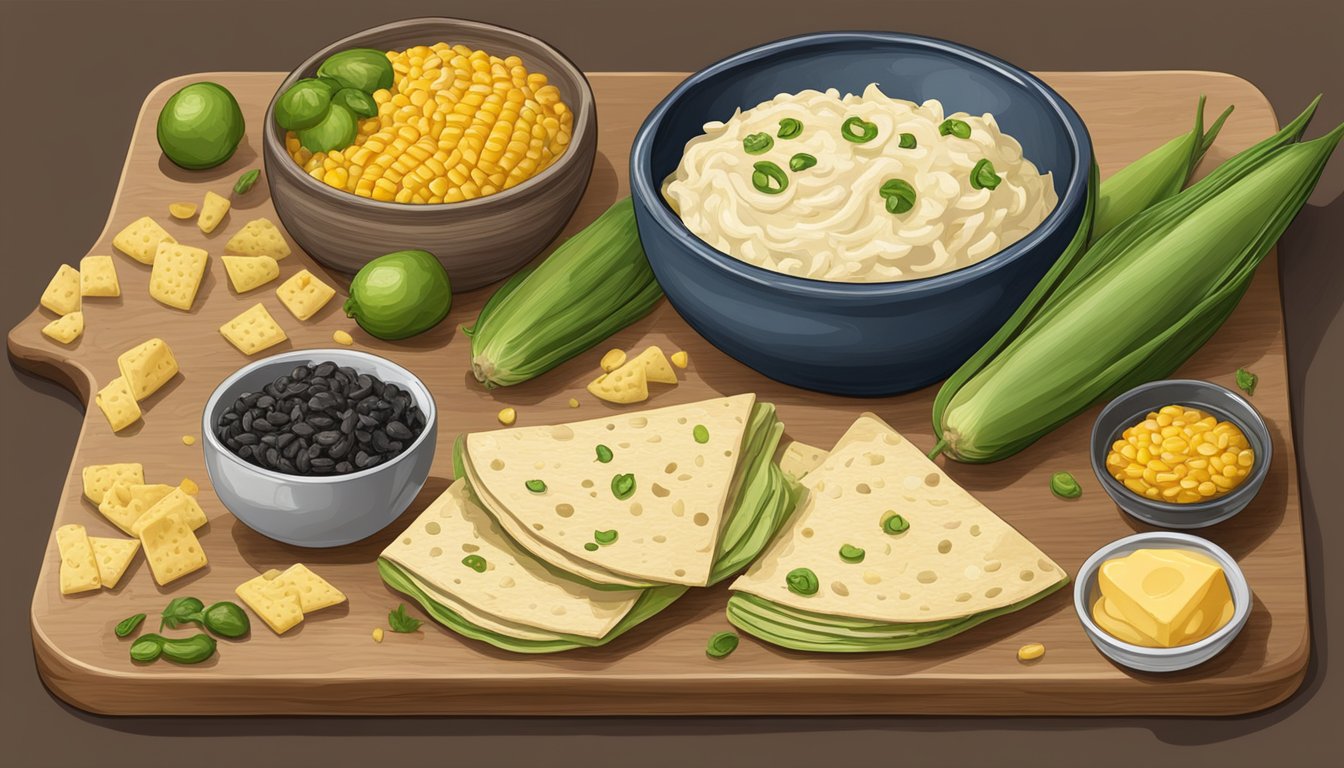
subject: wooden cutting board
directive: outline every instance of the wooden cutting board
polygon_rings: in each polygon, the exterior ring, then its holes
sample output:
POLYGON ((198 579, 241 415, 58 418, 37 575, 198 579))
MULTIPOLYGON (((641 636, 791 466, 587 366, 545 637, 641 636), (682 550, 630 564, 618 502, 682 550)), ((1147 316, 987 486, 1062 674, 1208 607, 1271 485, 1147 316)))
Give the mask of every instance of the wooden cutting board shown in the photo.
MULTIPOLYGON (((1269 707, 1295 691, 1310 656, 1302 525, 1291 429, 1277 260, 1271 255, 1231 319, 1178 373, 1233 386, 1233 371, 1243 365, 1261 376, 1253 401, 1273 432, 1274 464, 1257 500, 1237 518, 1201 532, 1239 559, 1256 597, 1248 625, 1227 652, 1197 669, 1163 676, 1130 672, 1108 663, 1089 643, 1073 611, 1071 589, 934 646, 893 654, 811 655, 775 648, 748 638, 724 661, 704 656, 707 637, 725 628, 726 585, 696 591, 608 646, 539 657, 514 656, 425 623, 421 631, 372 642, 371 632, 403 598, 383 585, 373 564, 379 551, 451 481, 451 442, 458 432, 497 428, 496 410, 513 405, 523 426, 594 417, 613 409, 584 392, 605 348, 651 345, 689 350, 691 365, 676 388, 655 386, 650 408, 751 390, 777 405, 789 437, 827 448, 863 410, 873 410, 922 447, 931 447, 930 407, 935 388, 895 398, 863 400, 823 396, 773 383, 725 356, 697 336, 667 304, 610 340, 529 384, 488 393, 468 373, 468 341, 457 327, 474 318, 490 291, 458 295, 450 318, 433 331, 400 344, 373 340, 341 314, 341 294, 311 321, 299 323, 279 304, 271 287, 234 296, 219 260, 225 240, 252 217, 275 217, 265 183, 258 183, 211 236, 166 215, 170 201, 200 201, 206 189, 226 194, 242 170, 260 166, 257 128, 281 73, 210 73, 165 81, 145 101, 104 232, 88 253, 111 254, 110 237, 138 216, 151 214, 182 242, 211 251, 209 273, 189 314, 160 306, 147 293, 149 268, 116 255, 123 297, 85 300, 86 332, 76 344, 64 348, 39 334, 50 314, 37 309, 9 333, 13 362, 62 381, 85 399, 116 375, 115 355, 152 336, 165 337, 179 358, 183 374, 145 403, 143 422, 114 435, 96 406, 89 408, 53 524, 83 523, 92 535, 119 535, 82 496, 80 470, 85 464, 143 461, 148 483, 196 479, 210 523, 200 533, 210 567, 163 589, 156 586, 141 555, 117 590, 60 596, 57 546, 51 539, 32 601, 32 635, 40 674, 57 696, 83 709, 110 714, 744 714, 748 713, 1233 714, 1269 707), (269 541, 234 519, 209 489, 200 446, 184 446, 182 435, 199 436, 201 407, 216 384, 248 360, 219 336, 220 324, 260 300, 289 333, 290 341, 269 351, 330 346, 334 329, 350 331, 358 348, 383 355, 417 372, 432 388, 441 414, 437 457, 427 487, 400 520, 367 541, 332 550, 306 550, 269 541), (221 643, 218 656, 199 666, 133 665, 111 627, 137 611, 156 616, 171 597, 193 595, 208 602, 232 598, 234 586, 262 571, 302 561, 347 593, 349 603, 314 615, 281 638, 256 621, 250 639, 221 643), (231 162, 208 172, 184 172, 161 159, 153 120, 169 94, 199 79, 217 80, 237 95, 251 130, 231 162), (1043 660, 1020 664, 1014 653, 1029 641, 1046 644, 1043 660)), ((1189 128, 1198 95, 1209 95, 1209 116, 1237 104, 1204 169, 1276 130, 1272 108, 1254 85, 1229 75, 1199 72, 1045 73, 1087 121, 1104 175, 1189 128)), ((947 464, 949 474, 1073 573, 1094 549, 1143 528, 1109 502, 1089 469, 1087 446, 1094 408, 1012 459, 986 466, 947 464), (1084 497, 1068 503, 1050 495, 1048 477, 1064 469, 1082 481, 1084 497)), ((605 73, 592 76, 603 131, 591 183, 566 237, 627 192, 627 150, 643 117, 683 76, 665 73, 605 73)), ((303 267, 326 274, 299 250, 282 264, 281 280, 303 267)))

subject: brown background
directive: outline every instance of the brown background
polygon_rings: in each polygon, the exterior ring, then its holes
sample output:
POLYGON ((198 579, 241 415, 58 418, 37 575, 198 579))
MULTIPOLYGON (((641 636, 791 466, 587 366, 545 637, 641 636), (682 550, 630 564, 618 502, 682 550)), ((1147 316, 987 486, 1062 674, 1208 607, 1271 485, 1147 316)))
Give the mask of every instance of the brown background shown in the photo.
MULTIPOLYGON (((1341 633, 1328 634, 1331 619, 1344 620, 1344 591, 1326 592, 1340 578, 1337 554, 1344 546, 1338 485, 1344 390, 1344 160, 1337 154, 1329 173, 1280 246, 1311 590, 1314 658, 1300 694, 1265 713, 1233 719, 821 718, 606 719, 352 718, 183 719, 94 717, 67 707, 48 694, 35 674, 26 625, 32 586, 81 416, 76 398, 54 384, 4 367, 0 372, 0 484, 6 525, 0 543, 0 725, 7 763, 21 766, 466 764, 475 765, 688 765, 707 760, 734 766, 848 763, 926 765, 1328 765, 1340 757, 1344 677, 1326 675, 1341 633)), ((520 1, 454 2, 67 2, 0 3, 0 62, 8 87, 0 127, 0 325, 6 329, 27 313, 58 262, 79 258, 101 230, 137 109, 150 88, 172 75, 207 70, 285 70, 333 38, 397 17, 434 14, 467 16, 514 26, 545 37, 588 70, 693 70, 738 49, 788 34, 835 28, 896 29, 957 39, 1037 70, 1202 69, 1230 71, 1259 85, 1285 120, 1319 91, 1327 94, 1311 136, 1344 121, 1344 71, 1337 53, 1344 6, 1336 0, 1245 2, 1127 0, 1106 5, 1073 2, 742 0, 623 3, 520 1)))

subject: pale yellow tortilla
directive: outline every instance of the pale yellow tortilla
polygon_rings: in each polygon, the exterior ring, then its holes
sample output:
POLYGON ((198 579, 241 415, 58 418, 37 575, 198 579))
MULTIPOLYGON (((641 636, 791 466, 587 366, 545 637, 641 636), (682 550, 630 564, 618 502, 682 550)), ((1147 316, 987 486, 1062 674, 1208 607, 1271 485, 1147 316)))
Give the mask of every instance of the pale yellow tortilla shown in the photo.
POLYGON ((795 440, 790 442, 779 450, 779 468, 785 473, 798 480, 821 465, 829 454, 827 451, 795 440))
POLYGON ((876 416, 866 413, 855 422, 822 464, 801 481, 810 493, 777 539, 731 588, 790 607, 821 614, 889 623, 916 623, 957 619, 1014 604, 1052 587, 1067 576, 1061 568, 1023 536, 961 488, 916 447, 876 416), (796 568, 809 568, 817 577, 819 590, 811 596, 800 595, 787 588, 786 575, 796 568), (894 536, 883 531, 882 520, 896 512, 909 523, 909 530, 894 536), (863 562, 849 563, 841 559, 839 549, 846 544, 865 550, 863 562))

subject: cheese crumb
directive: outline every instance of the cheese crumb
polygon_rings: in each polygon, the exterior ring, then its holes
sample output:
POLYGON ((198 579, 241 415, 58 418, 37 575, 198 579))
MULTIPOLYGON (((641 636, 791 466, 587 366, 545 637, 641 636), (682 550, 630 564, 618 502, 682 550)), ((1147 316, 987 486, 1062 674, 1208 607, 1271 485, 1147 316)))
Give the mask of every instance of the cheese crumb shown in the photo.
POLYGON ((677 367, 683 369, 687 368, 688 364, 688 353, 685 351, 677 351, 670 356, 671 362, 677 367))
POLYGON ((1019 661, 1024 662, 1030 661, 1041 658, 1045 652, 1045 645, 1038 643, 1033 643, 1022 646, 1018 651, 1017 656, 1019 661))
POLYGON ((183 444, 187 446, 193 446, 196 442, 196 438, 192 435, 183 435, 181 439, 183 444))
POLYGON ((381 643, 383 639, 384 633, 382 628, 374 628, 372 631, 372 636, 373 640, 377 643, 381 643))
POLYGON ((575 398, 569 398, 568 404, 570 408, 577 408, 580 406, 580 402, 575 398))
POLYGON ((348 346, 353 345, 354 341, 352 336, 347 332, 343 330, 335 330, 332 335, 333 341, 340 344, 348 346))
POLYGON ((514 425, 517 415, 515 408, 510 407, 500 410, 497 417, 499 422, 505 426, 514 425))
POLYGON ((182 491, 190 496, 194 496, 198 495, 200 489, 196 482, 189 478, 184 478, 179 485, 182 491))

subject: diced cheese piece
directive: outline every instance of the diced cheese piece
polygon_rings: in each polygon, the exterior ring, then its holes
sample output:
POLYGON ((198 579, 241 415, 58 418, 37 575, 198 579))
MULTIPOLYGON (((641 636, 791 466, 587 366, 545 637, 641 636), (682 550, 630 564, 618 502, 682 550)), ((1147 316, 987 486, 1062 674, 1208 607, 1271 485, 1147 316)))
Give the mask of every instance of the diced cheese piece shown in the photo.
POLYGON ((95 403, 103 412, 114 432, 119 431, 132 424, 141 417, 141 411, 129 385, 124 377, 117 377, 96 394, 95 403))
POLYGON ((116 297, 120 295, 119 281, 113 258, 108 255, 85 256, 81 261, 79 269, 81 291, 82 297, 116 297))
POLYGON ((151 217, 145 216, 133 222, 116 235, 113 240, 113 247, 144 264, 153 264, 161 242, 174 243, 178 242, 151 217))
POLYGON ((654 345, 647 348, 627 364, 638 364, 644 366, 647 382, 677 384, 677 378, 673 369, 660 347, 654 345))
POLYGON ((198 207, 195 203, 187 202, 175 202, 169 204, 168 209, 171 216, 176 219, 185 220, 192 218, 196 213, 198 207))
POLYGON ((80 275, 78 271, 66 264, 62 264, 45 289, 40 299, 40 305, 60 315, 66 315, 79 310, 81 305, 81 298, 80 275))
POLYGON ((206 525, 208 519, 196 499, 179 486, 170 491, 131 523, 130 533, 137 537, 150 523, 167 514, 176 514, 194 530, 206 525))
POLYGON ((199 542, 189 525, 176 514, 169 514, 160 517, 145 527, 139 536, 156 583, 163 586, 206 566, 208 562, 199 542))
POLYGON ((633 360, 628 362, 610 373, 604 373, 588 385, 587 390, 600 399, 617 404, 630 404, 644 401, 648 398, 647 373, 643 364, 633 364, 633 360))
POLYGON ((190 310, 203 278, 208 260, 208 253, 202 249, 174 243, 161 243, 155 258, 150 279, 149 291, 151 296, 164 305, 182 310, 190 310))
POLYGON ((290 249, 278 227, 266 218, 260 218, 249 222, 225 244, 225 252, 233 254, 251 256, 270 256, 277 260, 282 260, 290 254, 290 249))
POLYGON ((205 195, 198 221, 198 226, 202 232, 208 234, 214 231, 230 207, 230 200, 212 191, 207 191, 205 195))
POLYGON ((275 583, 295 588, 298 592, 302 612, 306 614, 345 602, 347 596, 302 564, 298 562, 274 578, 275 583))
POLYGON ((220 328, 222 335, 236 347, 246 355, 251 355, 286 340, 287 336, 262 304, 258 303, 231 320, 220 328))
POLYGON ((248 292, 277 278, 280 272, 278 262, 270 256, 240 256, 226 255, 221 257, 231 284, 236 293, 248 292))
POLYGON ((144 400, 173 378, 179 371, 179 366, 171 350, 162 338, 153 338, 121 354, 117 359, 118 366, 123 378, 127 381, 136 400, 144 400))
POLYGON ((1124 622, 1159 647, 1172 647, 1190 642, 1190 630, 1198 630, 1208 614, 1222 615, 1224 604, 1230 601, 1230 592, 1221 567, 1216 562, 1180 549, 1140 549, 1128 555, 1107 560, 1099 570, 1099 587, 1107 602, 1107 613, 1114 617, 1123 617, 1124 622))
POLYGON ((296 273, 278 287, 276 291, 278 297, 297 319, 304 322, 311 317, 325 305, 335 295, 335 289, 327 285, 310 273, 306 268, 296 273))
POLYGON ((115 484, 119 482, 129 485, 139 485, 144 483, 143 466, 139 463, 115 463, 117 464, 94 465, 85 466, 82 470, 83 493, 86 499, 96 504, 101 504, 108 490, 115 484))
POLYGON ((93 550, 83 526, 71 524, 59 527, 56 532, 57 544, 61 559, 60 572, 60 592, 64 595, 99 589, 102 583, 93 550))
POLYGON ((298 588, 292 585, 277 582, 280 573, 269 571, 253 578, 237 587, 234 593, 277 634, 282 634, 303 621, 304 614, 298 588))
POLYGON ((89 537, 97 565, 101 585, 107 588, 115 588, 141 546, 139 539, 120 539, 96 537, 89 537))
POLYGON ((43 335, 63 344, 69 344, 79 338, 84 329, 84 317, 82 311, 75 311, 48 323, 42 330, 43 335))
POLYGON ((161 484, 135 484, 123 482, 116 482, 108 489, 99 505, 99 510, 102 515, 128 535, 134 535, 134 524, 144 514, 173 490, 172 486, 161 484))

